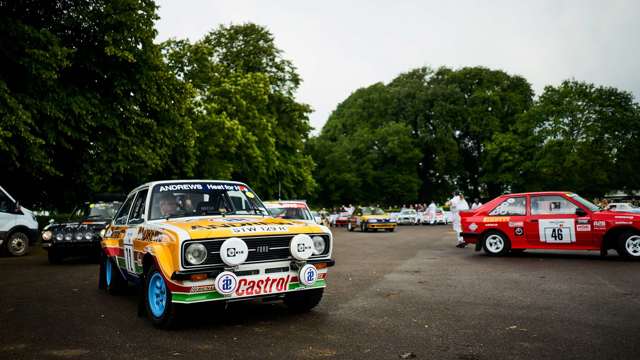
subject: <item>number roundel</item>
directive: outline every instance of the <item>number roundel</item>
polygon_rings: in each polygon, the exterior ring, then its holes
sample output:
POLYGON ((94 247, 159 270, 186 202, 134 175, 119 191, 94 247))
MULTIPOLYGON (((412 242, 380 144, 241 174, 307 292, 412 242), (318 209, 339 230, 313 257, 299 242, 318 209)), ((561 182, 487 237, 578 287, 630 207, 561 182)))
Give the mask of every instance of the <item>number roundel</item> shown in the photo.
POLYGON ((233 273, 228 271, 224 271, 217 276, 215 280, 215 287, 218 292, 223 295, 229 295, 233 294, 236 290, 238 283, 237 276, 233 273))
POLYGON ((314 265, 309 264, 305 264, 300 270, 299 274, 299 278, 301 283, 306 286, 310 286, 314 284, 316 281, 318 277, 318 272, 314 265))

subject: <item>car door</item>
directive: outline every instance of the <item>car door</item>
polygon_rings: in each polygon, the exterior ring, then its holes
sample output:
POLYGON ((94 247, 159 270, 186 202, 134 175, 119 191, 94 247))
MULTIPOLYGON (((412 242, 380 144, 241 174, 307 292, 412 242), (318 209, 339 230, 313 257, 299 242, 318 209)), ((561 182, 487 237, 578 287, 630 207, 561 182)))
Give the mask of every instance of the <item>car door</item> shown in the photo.
POLYGON ((134 275, 138 275, 141 265, 136 255, 136 248, 141 248, 142 233, 143 233, 142 229, 146 216, 145 212, 148 189, 142 189, 137 192, 132 204, 130 213, 127 222, 127 228, 122 243, 124 257, 127 273, 134 275))
POLYGON ((525 224, 525 230, 527 241, 532 247, 561 249, 568 248, 593 247, 591 227, 591 219, 587 212, 583 210, 585 216, 576 216, 576 210, 580 207, 565 197, 560 195, 530 195, 530 203, 529 215, 525 224))
POLYGON ((119 241, 118 242, 119 251, 116 263, 120 269, 126 269, 126 260, 122 261, 124 256, 122 252, 123 248, 123 240, 126 235, 128 228, 127 224, 132 205, 136 194, 132 193, 127 198, 117 213, 105 236, 106 238, 119 241))

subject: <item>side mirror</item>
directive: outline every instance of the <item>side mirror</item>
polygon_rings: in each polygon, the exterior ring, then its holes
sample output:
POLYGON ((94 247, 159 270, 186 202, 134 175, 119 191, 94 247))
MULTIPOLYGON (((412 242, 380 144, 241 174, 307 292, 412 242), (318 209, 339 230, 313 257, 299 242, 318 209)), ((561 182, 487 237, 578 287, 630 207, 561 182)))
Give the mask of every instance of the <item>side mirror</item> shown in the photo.
POLYGON ((587 216, 587 215, 586 211, 581 208, 578 207, 575 212, 575 213, 578 217, 582 217, 587 216))
POLYGON ((14 212, 16 214, 22 214, 21 207, 21 206, 19 202, 20 201, 16 201, 15 203, 15 207, 14 212))

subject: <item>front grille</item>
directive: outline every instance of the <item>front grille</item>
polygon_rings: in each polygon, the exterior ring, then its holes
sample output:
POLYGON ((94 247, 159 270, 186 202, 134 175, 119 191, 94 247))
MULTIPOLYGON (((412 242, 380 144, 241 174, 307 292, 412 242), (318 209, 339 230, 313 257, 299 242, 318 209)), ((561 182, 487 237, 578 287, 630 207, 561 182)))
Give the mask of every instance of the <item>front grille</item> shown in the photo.
MULTIPOLYGON (((279 261, 292 259, 289 249, 289 245, 293 235, 287 235, 285 236, 272 236, 250 237, 242 238, 247 245, 249 252, 247 259, 245 263, 252 263, 272 261, 279 261)), ((208 266, 225 266, 220 255, 220 248, 225 239, 208 239, 206 240, 193 240, 185 241, 182 246, 182 263, 184 268, 198 268, 208 266), (188 245, 195 242, 202 243, 205 247, 208 254, 207 258, 203 264, 197 266, 189 265, 184 258, 184 251, 188 245)), ((324 234, 317 234, 324 238, 326 243, 325 253, 312 257, 320 257, 328 254, 330 246, 329 236, 324 234)), ((308 234, 312 237, 316 234, 308 234)))

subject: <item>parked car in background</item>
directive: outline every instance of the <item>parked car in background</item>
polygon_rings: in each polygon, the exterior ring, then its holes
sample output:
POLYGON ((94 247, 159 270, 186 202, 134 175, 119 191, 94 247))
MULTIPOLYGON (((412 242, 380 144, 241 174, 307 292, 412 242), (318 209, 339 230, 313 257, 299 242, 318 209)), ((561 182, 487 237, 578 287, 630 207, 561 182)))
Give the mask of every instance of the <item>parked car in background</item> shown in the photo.
POLYGON ((265 201, 264 204, 273 217, 277 218, 303 221, 309 223, 318 224, 312 214, 305 201, 303 200, 275 201, 265 201))
POLYGON ((357 207, 349 219, 347 225, 349 232, 359 228, 362 232, 366 232, 370 230, 376 231, 379 229, 383 229, 389 232, 393 232, 396 228, 397 224, 394 220, 390 219, 389 215, 379 208, 375 207, 357 207))
POLYGON ((334 215, 332 219, 332 226, 341 227, 347 226, 351 213, 349 212, 341 212, 339 213, 334 215))
POLYGON ((606 210, 622 212, 640 213, 640 208, 639 208, 628 203, 611 203, 607 205, 606 210))
POLYGON ((322 217, 320 213, 318 211, 312 210, 311 213, 312 216, 315 221, 319 224, 323 224, 322 217))
POLYGON ((428 212, 420 213, 422 214, 421 223, 423 225, 445 225, 451 222, 448 218, 446 213, 442 207, 438 207, 435 212, 435 216, 434 216, 428 212))
POLYGON ((626 213, 603 210, 596 205, 574 193, 560 192, 533 192, 503 195, 474 210, 460 212, 463 239, 467 243, 476 244, 476 251, 483 249, 489 255, 502 255, 527 249, 562 250, 574 251, 579 250, 600 251, 603 256, 611 249, 615 249, 620 256, 640 260, 640 214, 626 213))
POLYGON ((87 202, 76 207, 67 221, 58 223, 52 222, 44 228, 41 234, 42 242, 42 247, 47 251, 49 262, 53 264, 59 263, 66 257, 78 255, 84 255, 98 258, 101 249, 100 245, 101 233, 113 218, 119 208, 123 204, 119 201, 112 201, 110 202, 97 202, 93 203, 87 202))
POLYGON ((409 208, 403 208, 400 212, 397 217, 397 223, 400 225, 416 225, 420 223, 420 219, 418 214, 416 210, 409 208))
POLYGON ((6 191, 0 185, 0 250, 3 252, 13 256, 22 256, 28 253, 29 247, 33 245, 37 242, 38 234, 38 223, 34 214, 29 210, 23 207, 6 191))

